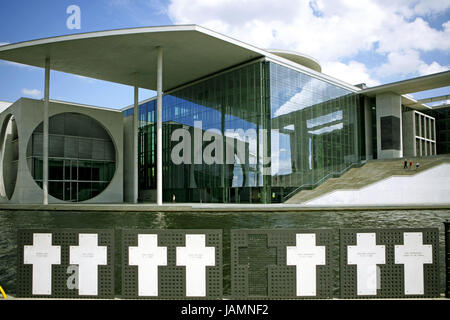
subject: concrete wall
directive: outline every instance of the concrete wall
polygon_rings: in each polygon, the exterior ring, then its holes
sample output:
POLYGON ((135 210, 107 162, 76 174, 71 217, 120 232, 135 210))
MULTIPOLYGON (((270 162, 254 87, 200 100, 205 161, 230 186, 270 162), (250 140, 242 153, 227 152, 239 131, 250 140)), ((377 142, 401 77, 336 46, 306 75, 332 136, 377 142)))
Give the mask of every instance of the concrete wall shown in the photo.
POLYGON ((355 205, 359 206, 372 205, 421 205, 450 204, 450 164, 445 163, 440 165, 418 173, 412 176, 394 176, 380 181, 365 187, 359 190, 337 190, 309 201, 304 205, 324 206, 347 205, 355 205))
POLYGON ((14 191, 17 175, 17 167, 18 147, 17 132, 14 118, 8 111, 8 113, 1 123, 0 146, 0 202, 7 202, 11 197, 14 191))
POLYGON ((377 155, 378 159, 386 159, 399 158, 403 157, 402 146, 402 121, 401 100, 401 96, 397 94, 389 93, 385 93, 376 95, 376 110, 377 140, 377 155), (386 125, 381 125, 382 119, 399 119, 400 123, 400 129, 398 134, 392 134, 394 139, 399 139, 399 148, 389 148, 383 147, 383 140, 387 139, 389 140, 388 134, 381 132, 386 130, 386 125))
POLYGON ((17 156, 18 150, 17 148, 18 140, 14 140, 15 123, 12 121, 8 124, 7 133, 5 144, 5 149, 4 160, 5 164, 3 167, 3 172, 5 191, 8 198, 11 198, 15 187, 17 175, 17 156))
POLYGON ((410 111, 402 113, 402 120, 403 128, 402 132, 403 144, 403 155, 406 157, 415 157, 416 155, 415 130, 415 126, 414 111, 410 111))
MULTIPOLYGON (((19 155, 17 181, 14 192, 9 202, 14 203, 42 203, 43 199, 43 191, 35 182, 28 167, 26 156, 27 147, 31 136, 36 127, 43 121, 43 101, 21 98, 7 109, 0 114, 0 124, 10 114, 14 115, 17 125, 19 141, 18 149, 19 155)), ((83 114, 91 117, 95 119, 104 127, 111 137, 116 149, 116 168, 114 176, 106 189, 94 198, 84 201, 83 203, 123 203, 123 114, 119 112, 98 108, 62 103, 50 102, 49 107, 49 117, 60 113, 71 112, 83 114)), ((49 195, 49 203, 65 203, 65 202, 49 195)))
MULTIPOLYGON (((12 167, 13 154, 11 152, 12 143, 11 128, 12 130, 10 119, 15 116, 15 111, 11 106, 4 108, 0 114, 0 162, 0 202, 9 202, 11 197, 13 196, 18 174, 17 166, 18 162, 12 167), (10 190, 12 186, 14 190, 10 190)), ((17 148, 17 143, 16 141, 14 148, 17 148)))

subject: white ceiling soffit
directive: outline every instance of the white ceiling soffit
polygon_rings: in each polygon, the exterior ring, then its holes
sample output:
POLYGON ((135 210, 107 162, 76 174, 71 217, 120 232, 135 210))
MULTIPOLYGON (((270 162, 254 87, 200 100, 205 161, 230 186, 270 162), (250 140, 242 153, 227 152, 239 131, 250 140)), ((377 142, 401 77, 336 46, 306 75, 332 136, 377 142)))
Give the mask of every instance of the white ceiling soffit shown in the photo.
POLYGON ((133 86, 137 84, 141 88, 156 90, 156 70, 157 62, 156 47, 163 47, 163 92, 248 61, 264 57, 294 67, 311 75, 358 92, 359 88, 310 69, 284 58, 196 25, 174 26, 148 27, 83 33, 29 41, 1 46, 0 51, 0 59, 44 68, 46 57, 50 57, 52 70, 133 86), (135 76, 138 72, 137 83, 135 76))

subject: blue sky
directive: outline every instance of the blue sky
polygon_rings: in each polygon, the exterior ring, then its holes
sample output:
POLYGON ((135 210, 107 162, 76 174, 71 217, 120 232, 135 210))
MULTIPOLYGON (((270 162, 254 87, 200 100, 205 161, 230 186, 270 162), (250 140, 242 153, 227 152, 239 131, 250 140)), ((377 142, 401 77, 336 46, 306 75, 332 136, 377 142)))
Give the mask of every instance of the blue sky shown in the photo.
MULTIPOLYGON (((37 1, 23 0, 8 1, 0 0, 0 44, 4 44, 55 36, 103 30, 148 26, 195 23, 262 48, 273 48, 299 51, 317 58, 322 65, 323 72, 354 84, 364 82, 371 86, 447 70, 450 65, 450 0, 361 0, 357 1, 329 0, 175 0, 168 1, 148 0, 41 0, 37 1), (81 10, 81 30, 69 30, 65 23, 70 15, 65 12, 70 5, 78 5, 81 10)), ((113 108, 122 108, 133 103, 133 91, 131 87, 52 71, 50 98, 113 108)), ((0 61, 0 100, 13 102, 23 96, 40 99, 43 95, 44 73, 42 69, 0 61)), ((415 98, 420 98, 450 93, 447 87, 436 91, 416 94, 415 98)), ((154 92, 140 89, 140 100, 153 96, 154 92)))

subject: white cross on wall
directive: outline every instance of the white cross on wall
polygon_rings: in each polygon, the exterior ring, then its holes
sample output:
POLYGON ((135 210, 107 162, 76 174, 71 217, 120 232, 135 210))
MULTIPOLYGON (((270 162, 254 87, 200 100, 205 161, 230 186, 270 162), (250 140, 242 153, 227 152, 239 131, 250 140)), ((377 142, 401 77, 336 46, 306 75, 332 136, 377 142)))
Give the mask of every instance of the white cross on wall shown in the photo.
POLYGON ((138 234, 138 247, 129 247, 129 265, 138 265, 138 296, 158 296, 158 266, 167 266, 167 247, 158 247, 158 235, 154 234, 138 234))
POLYGON ((52 246, 52 233, 37 233, 33 235, 33 245, 29 246, 29 245, 24 246, 24 264, 32 264, 32 294, 39 295, 51 295, 52 291, 52 265, 61 263, 61 250, 60 246, 52 246))
POLYGON ((98 246, 98 234, 85 234, 79 233, 79 246, 70 246, 70 253, 69 264, 79 265, 78 272, 78 281, 79 295, 98 295, 98 265, 107 265, 107 246, 98 246))
POLYGON ((297 296, 316 296, 316 269, 317 265, 325 265, 326 261, 325 246, 316 246, 316 234, 296 234, 296 246, 287 246, 287 256, 286 254, 287 265, 296 265, 296 292, 297 296))
POLYGON ((377 280, 378 276, 377 265, 386 263, 385 252, 385 245, 376 245, 376 233, 357 233, 357 246, 348 246, 347 251, 347 263, 350 265, 357 265, 357 295, 377 295, 377 280))
POLYGON ((215 247, 205 247, 205 234, 190 234, 186 236, 185 247, 176 247, 176 266, 186 266, 186 296, 206 296, 206 266, 215 266, 215 247))
POLYGON ((421 232, 404 232, 404 245, 395 245, 395 264, 404 264, 404 271, 405 295, 424 294, 424 264, 429 264, 433 263, 432 250, 432 245, 424 245, 422 236, 423 236, 421 232))

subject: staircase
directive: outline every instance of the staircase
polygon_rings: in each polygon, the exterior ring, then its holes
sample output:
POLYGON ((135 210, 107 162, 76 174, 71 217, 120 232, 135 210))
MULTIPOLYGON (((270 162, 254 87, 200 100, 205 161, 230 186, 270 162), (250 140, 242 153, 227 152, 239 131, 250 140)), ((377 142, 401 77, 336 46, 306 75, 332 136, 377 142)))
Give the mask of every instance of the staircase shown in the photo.
POLYGON ((428 169, 443 163, 450 163, 450 155, 440 155, 435 156, 412 158, 408 158, 408 169, 403 169, 404 158, 389 160, 370 160, 365 164, 358 168, 353 168, 349 170, 340 177, 336 178, 330 178, 320 185, 311 190, 303 190, 289 198, 285 203, 298 204, 303 203, 330 192, 340 189, 359 189, 376 182, 394 176, 409 176, 428 169), (417 161, 420 165, 418 170, 414 169, 417 161), (413 161, 413 166, 409 168, 409 161, 413 161))

